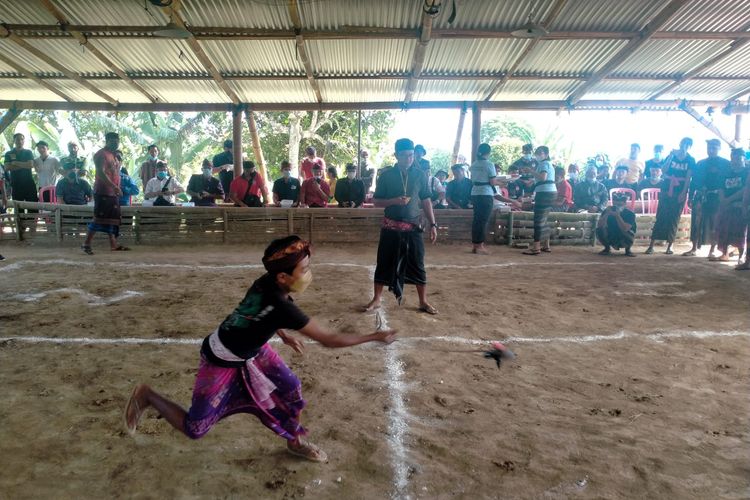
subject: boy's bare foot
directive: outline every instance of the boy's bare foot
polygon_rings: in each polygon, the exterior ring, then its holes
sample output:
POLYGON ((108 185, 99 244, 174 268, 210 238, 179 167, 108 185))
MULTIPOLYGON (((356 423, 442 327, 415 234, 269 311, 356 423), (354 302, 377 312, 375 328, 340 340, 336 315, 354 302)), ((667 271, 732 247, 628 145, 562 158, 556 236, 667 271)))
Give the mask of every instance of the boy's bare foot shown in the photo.
POLYGON ((298 438, 296 441, 292 440, 287 441, 287 448, 288 452, 296 456, 298 456, 314 462, 326 462, 328 459, 327 454, 315 445, 313 444, 298 438))
POLYGON ((137 426, 144 411, 148 407, 148 402, 145 397, 145 393, 147 389, 146 385, 140 384, 135 387, 126 405, 124 417, 126 428, 131 435, 135 434, 137 426))
POLYGON ((432 306, 428 303, 424 303, 420 304, 419 309, 419 311, 421 311, 431 315, 437 315, 438 313, 437 309, 432 306))

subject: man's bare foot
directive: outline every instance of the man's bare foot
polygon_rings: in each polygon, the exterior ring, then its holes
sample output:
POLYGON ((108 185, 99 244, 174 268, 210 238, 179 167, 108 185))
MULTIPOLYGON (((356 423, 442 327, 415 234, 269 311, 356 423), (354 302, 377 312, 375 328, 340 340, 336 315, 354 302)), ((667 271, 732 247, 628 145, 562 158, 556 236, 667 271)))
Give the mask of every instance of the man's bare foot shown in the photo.
POLYGON ((381 299, 377 298, 377 299, 374 298, 364 307, 363 312, 371 312, 381 307, 381 299))
POLYGON ((298 438, 297 440, 291 440, 287 441, 287 448, 288 452, 296 456, 298 456, 314 462, 326 462, 328 459, 327 454, 315 445, 313 444, 298 438))
POLYGON ((145 397, 145 393, 147 390, 147 386, 140 384, 135 387, 127 403, 124 416, 126 428, 131 435, 135 434, 137 426, 144 411, 148 406, 148 402, 145 397))
POLYGON ((437 315, 438 313, 437 309, 432 306, 428 303, 424 303, 420 304, 419 308, 419 312, 420 311, 427 313, 431 315, 437 315))

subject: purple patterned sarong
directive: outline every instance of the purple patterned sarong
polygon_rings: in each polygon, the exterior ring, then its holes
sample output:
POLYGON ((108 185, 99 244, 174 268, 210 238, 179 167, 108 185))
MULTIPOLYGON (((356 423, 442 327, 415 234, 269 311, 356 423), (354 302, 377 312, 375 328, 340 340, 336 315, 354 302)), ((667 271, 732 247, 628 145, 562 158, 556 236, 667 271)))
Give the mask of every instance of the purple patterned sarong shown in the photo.
POLYGON ((184 431, 189 438, 198 439, 207 433, 216 422, 228 416, 238 413, 250 413, 259 418, 264 425, 283 438, 290 440, 307 433, 300 424, 298 418, 306 403, 302 397, 300 381, 286 365, 282 358, 266 343, 257 355, 238 368, 228 368, 217 366, 211 363, 202 355, 192 397, 192 403, 185 420, 184 431))

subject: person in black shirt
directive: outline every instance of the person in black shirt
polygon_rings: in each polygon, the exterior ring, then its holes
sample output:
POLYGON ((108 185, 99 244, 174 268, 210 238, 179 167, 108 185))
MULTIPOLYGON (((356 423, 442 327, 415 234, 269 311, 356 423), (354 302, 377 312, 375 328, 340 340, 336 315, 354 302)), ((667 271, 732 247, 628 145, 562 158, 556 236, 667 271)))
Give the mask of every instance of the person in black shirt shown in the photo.
POLYGON ((10 172, 12 195, 13 200, 20 201, 38 202, 37 188, 32 175, 33 161, 34 159, 32 151, 24 148, 25 136, 19 132, 13 135, 14 148, 4 154, 4 159, 5 169, 10 172))
POLYGON ((281 169, 282 177, 278 179, 274 182, 272 190, 273 196, 273 201, 275 206, 280 207, 283 200, 288 200, 292 202, 291 207, 297 207, 299 203, 300 183, 298 179, 291 176, 291 165, 289 161, 283 160, 281 163, 281 169))
POLYGON ((664 146, 660 144, 655 144, 653 151, 653 158, 646 161, 644 171, 643 177, 644 179, 648 178, 651 168, 659 167, 658 168, 663 170, 664 163, 663 154, 664 146))
POLYGON ((404 283, 416 285, 419 298, 419 310, 431 314, 437 314, 437 310, 426 301, 426 272, 424 266, 424 246, 422 230, 419 226, 420 207, 424 212, 430 226, 430 240, 434 243, 437 237, 437 229, 425 173, 415 164, 414 145, 410 139, 404 138, 396 141, 395 146, 396 165, 383 170, 377 181, 374 197, 374 206, 385 208, 377 254, 377 264, 374 276, 374 297, 363 310, 371 311, 380 307, 383 288, 387 286, 394 294, 399 304, 402 300, 404 283))
POLYGON ((614 189, 618 188, 631 189, 634 191, 637 189, 637 185, 627 183, 627 178, 629 170, 627 165, 620 165, 616 167, 614 174, 614 178, 605 180, 603 184, 604 184, 608 191, 614 189))
POLYGON ((338 203, 338 207, 349 208, 356 208, 361 207, 365 197, 365 187, 363 181, 355 178, 356 174, 356 167, 353 163, 346 164, 346 177, 337 180, 334 196, 338 203))
POLYGON ((454 179, 448 183, 446 190, 446 200, 450 208, 459 209, 467 209, 472 208, 471 203, 471 192, 473 185, 471 180, 465 177, 464 165, 460 164, 456 164, 451 167, 454 179))
POLYGON ((191 197, 191 201, 197 206, 216 206, 215 199, 223 199, 225 195, 221 182, 216 178, 212 177, 213 166, 209 160, 205 159, 202 165, 202 173, 192 175, 189 180, 186 192, 191 197))
POLYGON ((530 172, 535 171, 537 166, 537 162, 533 155, 534 149, 533 144, 524 144, 522 147, 522 156, 511 164, 511 167, 517 167, 521 171, 526 169, 530 172))
POLYGON ((636 217, 634 213, 626 208, 628 197, 627 193, 614 193, 612 197, 613 199, 613 206, 607 207, 602 213, 598 221, 596 231, 596 236, 604 248, 599 254, 602 255, 611 255, 611 248, 618 250, 624 247, 626 256, 635 257, 631 250, 634 241, 636 230, 636 217))
POLYGON ((328 456, 315 445, 301 438, 307 431, 301 426, 299 416, 306 403, 302 396, 300 381, 267 342, 276 334, 283 342, 300 354, 303 350, 303 343, 283 330, 292 329, 326 347, 338 348, 373 342, 391 343, 395 339, 396 331, 384 330, 362 336, 329 332, 299 309, 290 298, 290 293, 302 293, 312 281, 309 244, 295 235, 272 241, 264 253, 263 264, 267 273, 254 282, 241 302, 213 333, 205 338, 201 348, 201 359, 193 391, 191 408, 187 411, 144 384, 135 387, 125 409, 125 422, 128 431, 133 434, 145 409, 152 406, 173 427, 193 439, 201 438, 221 419, 236 413, 248 413, 257 416, 265 426, 286 440, 288 452, 312 461, 325 462, 328 456))
POLYGON ((223 152, 218 154, 213 157, 213 173, 218 173, 219 178, 225 196, 224 200, 228 202, 231 182, 234 178, 234 172, 233 168, 227 169, 226 165, 233 166, 234 162, 233 151, 233 140, 225 140, 223 144, 224 150, 223 152))

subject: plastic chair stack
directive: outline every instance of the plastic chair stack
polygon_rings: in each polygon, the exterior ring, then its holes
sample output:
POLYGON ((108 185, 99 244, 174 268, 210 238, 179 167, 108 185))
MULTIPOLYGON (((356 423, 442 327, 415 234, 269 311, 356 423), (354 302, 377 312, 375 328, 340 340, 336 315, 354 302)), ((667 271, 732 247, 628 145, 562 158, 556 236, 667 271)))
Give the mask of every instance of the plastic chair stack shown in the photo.
POLYGON ((38 198, 40 202, 44 202, 45 194, 48 194, 49 201, 47 202, 57 204, 56 195, 56 191, 54 186, 47 186, 49 187, 44 187, 39 190, 38 198))
POLYGON ((640 191, 643 204, 643 213, 649 215, 655 215, 657 211, 660 191, 660 188, 645 188, 640 191))

